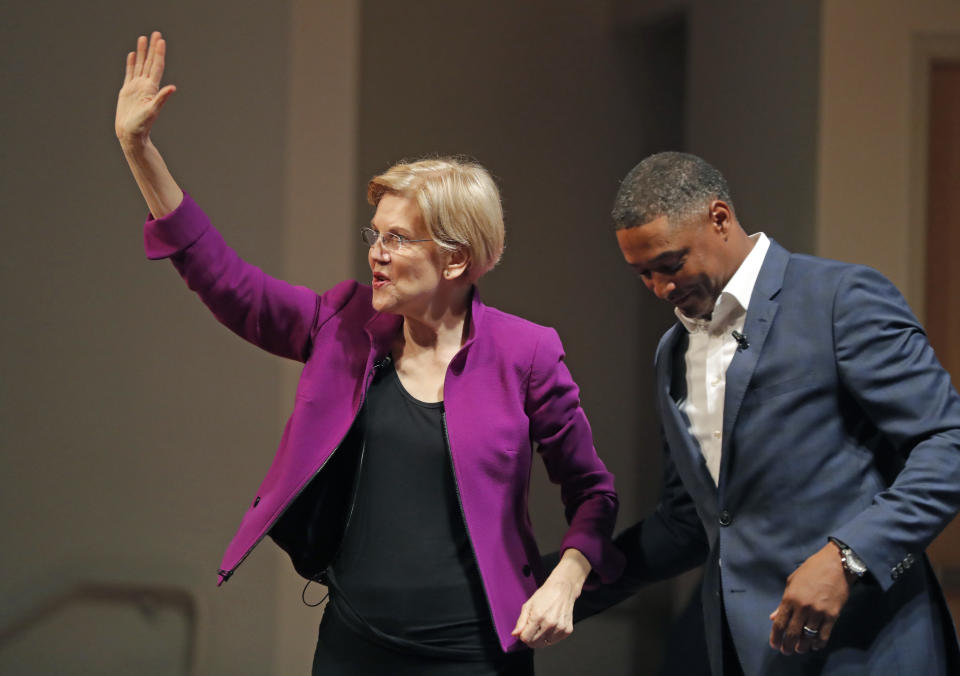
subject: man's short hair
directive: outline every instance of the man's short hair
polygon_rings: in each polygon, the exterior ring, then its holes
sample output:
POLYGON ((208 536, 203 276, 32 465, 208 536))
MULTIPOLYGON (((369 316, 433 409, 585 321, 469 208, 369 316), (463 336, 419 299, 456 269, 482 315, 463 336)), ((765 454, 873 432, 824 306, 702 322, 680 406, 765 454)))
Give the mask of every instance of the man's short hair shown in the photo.
POLYGON ((732 209, 733 205, 727 182, 719 171, 701 158, 691 154, 676 152, 661 152, 647 157, 634 167, 622 182, 614 202, 612 216, 617 230, 643 225, 665 215, 671 225, 683 222, 712 200, 718 199, 727 203, 732 209))

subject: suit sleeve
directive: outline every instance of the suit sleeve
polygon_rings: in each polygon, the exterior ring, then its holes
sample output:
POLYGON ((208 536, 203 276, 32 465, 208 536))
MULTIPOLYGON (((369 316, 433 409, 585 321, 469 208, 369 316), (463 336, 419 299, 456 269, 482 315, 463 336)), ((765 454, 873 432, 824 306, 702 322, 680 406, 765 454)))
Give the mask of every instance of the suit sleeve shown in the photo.
POLYGON ((842 382, 870 421, 903 458, 903 466, 890 485, 873 498, 871 505, 831 535, 851 546, 885 590, 894 584, 900 570, 912 563, 960 509, 960 399, 947 374, 937 360, 923 330, 898 291, 886 278, 869 268, 855 267, 846 273, 836 295, 833 310, 834 337, 838 371, 842 382))
POLYGON ((584 591, 576 602, 574 614, 575 621, 587 618, 627 599, 647 584, 672 577, 703 564, 709 552, 708 542, 692 498, 683 486, 665 443, 662 492, 659 504, 649 516, 620 533, 614 540, 615 546, 625 555, 626 563, 622 576, 612 584, 584 591))
POLYGON ((160 219, 149 217, 144 226, 144 243, 147 257, 154 260, 169 258, 191 290, 195 291, 219 321, 246 340, 272 353, 304 362, 309 355, 313 331, 333 310, 313 291, 272 277, 245 261, 228 246, 201 209, 186 193, 182 203, 171 213, 160 219))
POLYGON ((611 540, 619 504, 614 487, 614 478, 597 455, 593 444, 591 428, 580 405, 579 391, 564 362, 564 352, 555 330, 549 329, 543 335, 536 348, 529 378, 526 405, 531 427, 531 438, 536 442, 551 481, 560 485, 566 517, 570 525, 561 545, 561 552, 569 548, 576 548, 590 561, 593 571, 587 583, 594 584, 597 576, 601 582, 609 582, 621 575, 623 556, 613 545, 611 540))

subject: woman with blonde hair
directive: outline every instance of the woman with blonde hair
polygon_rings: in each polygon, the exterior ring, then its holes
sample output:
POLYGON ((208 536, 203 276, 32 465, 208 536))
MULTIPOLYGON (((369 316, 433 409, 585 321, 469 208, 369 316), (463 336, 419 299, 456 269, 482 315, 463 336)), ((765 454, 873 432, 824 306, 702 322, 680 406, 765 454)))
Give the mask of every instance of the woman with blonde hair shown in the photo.
POLYGON ((347 280, 320 294, 271 277, 241 259, 223 240, 198 205, 179 188, 149 137, 152 124, 175 87, 160 87, 167 44, 157 32, 128 55, 125 80, 117 101, 116 134, 151 213, 144 227, 148 258, 169 259, 218 320, 245 339, 273 353, 304 362, 295 404, 272 464, 224 555, 219 582, 225 582, 266 534, 287 552, 300 575, 327 584, 331 598, 321 623, 313 670, 315 674, 532 674, 532 648, 551 644, 572 632, 572 606, 589 576, 605 582, 618 577, 623 561, 610 540, 618 504, 611 475, 596 454, 576 386, 564 364, 562 347, 555 332, 482 304, 474 283, 497 263, 504 246, 503 218, 497 186, 481 165, 454 157, 397 164, 368 183, 367 195, 376 213, 361 234, 369 249, 370 285, 347 280), (547 575, 540 558, 527 511, 528 486, 534 446, 560 490, 570 526, 561 545, 561 562, 547 575))

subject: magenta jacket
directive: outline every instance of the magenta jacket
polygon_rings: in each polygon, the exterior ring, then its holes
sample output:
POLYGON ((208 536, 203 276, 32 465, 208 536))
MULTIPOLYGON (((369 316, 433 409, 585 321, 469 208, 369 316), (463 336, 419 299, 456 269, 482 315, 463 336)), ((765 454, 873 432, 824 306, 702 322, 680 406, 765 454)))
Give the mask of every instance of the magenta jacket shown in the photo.
MULTIPOLYGON (((578 389, 564 363, 562 346, 555 331, 483 305, 474 289, 467 341, 448 366, 444 389, 446 423, 453 466, 467 528, 501 645, 506 652, 523 646, 510 634, 525 601, 546 578, 528 514, 528 489, 534 447, 545 463, 550 479, 561 486, 561 496, 570 526, 560 547, 579 549, 593 565, 593 578, 606 583, 619 577, 624 560, 610 541, 618 506, 613 477, 594 451, 590 426, 580 405, 578 389)), ((360 409, 377 360, 385 356, 402 326, 402 317, 372 310, 370 287, 346 280, 322 294, 278 280, 240 259, 188 195, 172 214, 145 223, 145 248, 148 259, 170 258, 184 279, 223 324, 248 341, 275 354, 304 362, 294 405, 274 459, 222 560, 218 584, 226 580, 318 473, 343 440, 360 409)))

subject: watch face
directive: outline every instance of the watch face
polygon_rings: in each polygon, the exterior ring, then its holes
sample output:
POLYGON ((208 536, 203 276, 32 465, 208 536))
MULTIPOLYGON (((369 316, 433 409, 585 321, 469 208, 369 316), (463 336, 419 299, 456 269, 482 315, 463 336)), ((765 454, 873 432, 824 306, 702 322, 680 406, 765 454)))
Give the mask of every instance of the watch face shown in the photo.
POLYGON ((843 556, 842 560, 844 568, 854 575, 861 576, 866 572, 866 567, 853 553, 851 549, 848 548, 842 551, 843 556))

